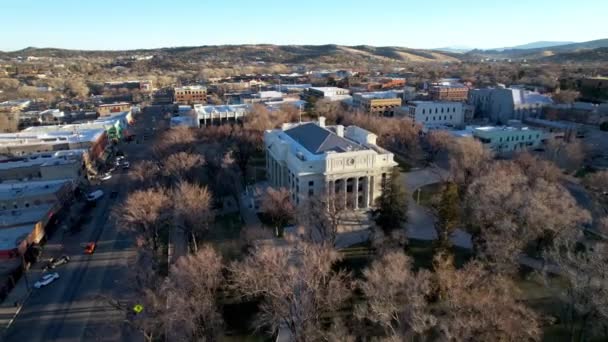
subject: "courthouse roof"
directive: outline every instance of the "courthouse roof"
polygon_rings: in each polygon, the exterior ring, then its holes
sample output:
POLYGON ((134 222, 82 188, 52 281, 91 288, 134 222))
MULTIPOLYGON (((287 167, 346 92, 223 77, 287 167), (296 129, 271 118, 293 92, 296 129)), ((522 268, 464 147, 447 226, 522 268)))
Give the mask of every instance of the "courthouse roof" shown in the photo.
POLYGON ((363 150, 364 148, 358 144, 350 140, 340 136, 329 130, 314 123, 305 123, 289 129, 285 131, 286 134, 310 152, 314 154, 321 154, 332 151, 335 152, 346 152, 350 151, 363 150))

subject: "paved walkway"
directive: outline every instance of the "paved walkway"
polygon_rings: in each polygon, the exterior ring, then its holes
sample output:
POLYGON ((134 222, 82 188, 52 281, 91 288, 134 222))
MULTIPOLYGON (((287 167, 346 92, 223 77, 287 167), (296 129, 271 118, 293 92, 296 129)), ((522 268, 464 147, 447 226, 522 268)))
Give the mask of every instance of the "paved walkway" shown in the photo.
MULTIPOLYGON (((435 228, 436 219, 433 213, 428 209, 417 204, 413 197, 413 195, 417 189, 423 186, 440 182, 447 177, 448 172, 440 168, 424 168, 401 174, 403 183, 404 183, 409 196, 408 213, 408 221, 405 228, 408 239, 425 240, 433 240, 437 239, 437 232, 435 228)), ((456 246, 464 248, 472 248, 471 238, 469 234, 459 229, 457 229, 451 237, 452 243, 456 246)))

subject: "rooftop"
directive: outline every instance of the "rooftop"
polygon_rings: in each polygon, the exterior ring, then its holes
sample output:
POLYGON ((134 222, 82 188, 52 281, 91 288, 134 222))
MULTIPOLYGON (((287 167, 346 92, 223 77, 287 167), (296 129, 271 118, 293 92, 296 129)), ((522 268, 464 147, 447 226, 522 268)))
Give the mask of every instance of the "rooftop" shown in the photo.
POLYGON ((487 132, 508 131, 526 131, 530 129, 527 127, 521 127, 501 126, 483 126, 481 127, 477 127, 472 130, 476 131, 487 132))
POLYGON ((359 96, 366 99, 391 99, 396 98, 398 97, 398 93, 394 91, 378 91, 376 92, 370 92, 356 93, 355 96, 359 96))
POLYGON ((7 200, 19 198, 26 198, 30 196, 37 196, 55 193, 65 186, 70 180, 64 180, 40 181, 35 181, 20 183, 5 184, 5 183, 0 184, 0 200, 7 200))
POLYGON ((102 104, 97 105, 97 107, 105 107, 122 106, 130 106, 131 104, 127 102, 120 102, 120 103, 102 104))
POLYGON ((0 170, 4 170, 16 168, 27 167, 37 165, 43 166, 47 166, 65 164, 71 164, 77 162, 76 160, 72 159, 68 159, 64 157, 41 157, 37 158, 25 158, 27 159, 0 162, 0 170))
POLYGON ((35 226, 32 224, 26 224, 15 227, 9 228, 4 228, 0 229, 0 250, 4 251, 18 248, 22 241, 26 239, 33 230, 35 226))
POLYGON ((336 92, 340 91, 341 92, 345 91, 348 92, 348 90, 343 88, 335 87, 311 87, 308 89, 311 89, 323 92, 336 92))
POLYGON ((208 89, 204 86, 200 85, 190 85, 188 86, 177 87, 173 88, 177 91, 192 90, 204 90, 208 89))
POLYGON ((53 207, 53 204, 45 204, 25 209, 9 210, 0 210, 0 232, 0 236, 5 230, 10 229, 7 227, 16 227, 26 225, 30 226, 30 231, 32 227, 31 225, 44 219, 49 214, 53 207))
POLYGON ((207 106, 201 105, 194 105, 194 109, 199 115, 212 114, 216 114, 236 112, 244 112, 250 110, 251 105, 245 104, 238 105, 211 105, 207 106))
POLYGON ((365 148, 355 142, 340 136, 328 129, 320 126, 315 123, 306 123, 300 124, 292 128, 285 130, 285 134, 295 141, 311 153, 317 155, 332 151, 335 152, 347 152, 360 150, 364 150, 365 148))

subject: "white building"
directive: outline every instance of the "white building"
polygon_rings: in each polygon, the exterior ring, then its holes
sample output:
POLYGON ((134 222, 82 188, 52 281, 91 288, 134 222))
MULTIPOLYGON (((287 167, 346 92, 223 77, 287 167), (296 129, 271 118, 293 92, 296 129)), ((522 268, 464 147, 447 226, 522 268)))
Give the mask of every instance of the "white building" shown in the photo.
POLYGON ((305 98, 315 98, 320 99, 322 98, 331 101, 338 101, 347 100, 351 98, 349 90, 347 89, 335 87, 311 87, 307 88, 304 94, 305 98))
POLYGON ((399 116, 407 116, 411 118, 416 122, 423 124, 425 126, 434 126, 461 127, 464 123, 464 108, 463 103, 459 102, 445 101, 411 101, 405 106, 396 109, 395 114, 399 116))
POLYGON ((541 114, 543 108, 554 103, 550 97, 534 92, 519 88, 488 88, 486 89, 474 89, 469 92, 469 103, 475 106, 475 113, 484 117, 488 117, 492 122, 503 124, 513 119, 522 120, 528 116, 537 117, 541 114))
POLYGON ((498 153, 510 152, 515 151, 538 147, 544 139, 544 134, 541 130, 530 129, 527 127, 491 126, 487 126, 485 127, 477 127, 472 129, 472 135, 488 148, 498 153))
POLYGON ((290 190, 294 204, 299 204, 313 196, 335 195, 343 198, 348 207, 354 209, 369 208, 380 195, 382 181, 396 164, 392 153, 376 145, 376 135, 356 126, 345 127, 340 125, 325 127, 325 117, 320 117, 318 122, 311 122, 295 124, 284 124, 282 129, 265 131, 266 158, 268 179, 271 186, 286 188, 290 190))
POLYGON ((194 111, 196 112, 200 125, 207 125, 215 123, 223 123, 242 119, 248 114, 251 109, 251 105, 247 104, 243 104, 239 105, 220 105, 214 106, 198 105, 194 105, 194 111))

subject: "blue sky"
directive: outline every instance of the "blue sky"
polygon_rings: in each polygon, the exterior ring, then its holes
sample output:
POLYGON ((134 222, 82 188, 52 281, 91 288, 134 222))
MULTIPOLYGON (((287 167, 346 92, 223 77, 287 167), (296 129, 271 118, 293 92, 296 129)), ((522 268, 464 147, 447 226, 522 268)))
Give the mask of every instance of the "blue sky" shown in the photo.
POLYGON ((247 43, 302 44, 390 45, 417 48, 431 48, 458 45, 482 48, 491 48, 516 45, 540 40, 557 41, 583 41, 608 38, 608 0, 511 0, 496 2, 492 0, 304 0, 163 0, 0 0, 0 50, 7 51, 21 49, 28 46, 85 49, 124 49, 247 43))

